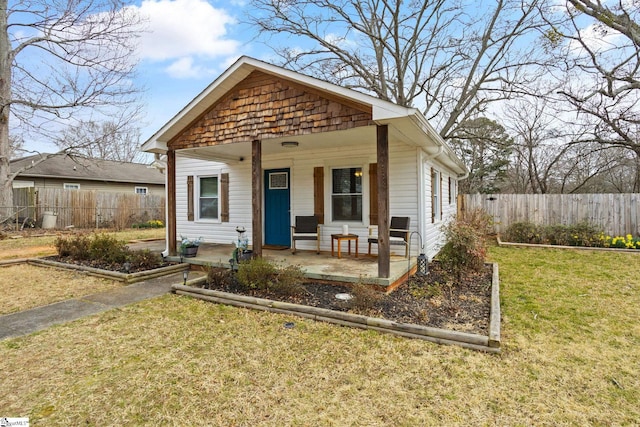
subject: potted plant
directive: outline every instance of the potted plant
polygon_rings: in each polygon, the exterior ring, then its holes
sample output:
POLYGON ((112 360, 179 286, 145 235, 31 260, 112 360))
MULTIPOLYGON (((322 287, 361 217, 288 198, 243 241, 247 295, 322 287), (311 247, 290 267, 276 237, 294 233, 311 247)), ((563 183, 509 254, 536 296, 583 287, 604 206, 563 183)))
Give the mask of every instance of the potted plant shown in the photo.
POLYGON ((197 254, 198 248, 202 241, 202 237, 194 239, 181 236, 181 241, 179 250, 182 257, 195 257, 197 254))

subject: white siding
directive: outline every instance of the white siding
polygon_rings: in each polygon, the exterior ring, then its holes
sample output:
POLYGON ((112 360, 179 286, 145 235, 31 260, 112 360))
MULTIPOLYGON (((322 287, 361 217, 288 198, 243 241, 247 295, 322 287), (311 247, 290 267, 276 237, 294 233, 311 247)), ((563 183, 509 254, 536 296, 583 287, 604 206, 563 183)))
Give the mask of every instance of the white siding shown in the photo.
MULTIPOLYGON (((247 235, 251 239, 252 214, 251 205, 251 160, 229 164, 184 158, 176 155, 176 207, 177 236, 203 237, 205 242, 228 244, 236 240, 237 234, 234 229, 238 226, 245 226, 247 235), (194 182, 198 176, 210 175, 229 172, 229 222, 203 222, 187 220, 187 176, 194 175, 194 182)), ((262 157, 263 169, 291 168, 291 224, 297 215, 312 215, 314 211, 313 176, 315 167, 324 167, 325 224, 321 228, 321 250, 328 251, 331 247, 330 234, 341 232, 343 223, 331 221, 331 167, 361 167, 363 172, 363 218, 361 222, 348 222, 350 232, 359 235, 359 253, 366 253, 369 228, 369 163, 376 163, 375 138, 373 142, 350 143, 339 149, 293 150, 282 154, 262 157)), ((440 247, 440 226, 442 222, 431 224, 430 168, 434 161, 426 160, 419 149, 400 143, 391 141, 389 149, 390 155, 390 216, 409 216, 411 220, 410 231, 419 231, 424 240, 425 251, 431 259, 440 247)), ((456 212, 455 199, 449 205, 448 184, 449 171, 440 166, 436 166, 442 175, 443 222, 456 212)), ((412 239, 411 255, 415 256, 420 252, 419 236, 415 233, 412 239)), ((297 242, 299 249, 315 249, 315 242, 297 242)), ((404 255, 404 249, 398 246, 391 246, 392 254, 404 255)), ((375 244, 371 251, 376 254, 377 248, 375 244)), ((193 210, 197 210, 196 202, 193 210)))
MULTIPOLYGON (((176 217, 177 235, 178 241, 181 236, 192 238, 202 237, 205 242, 229 244, 237 240, 237 234, 235 230, 236 226, 244 226, 247 231, 247 236, 251 237, 252 229, 251 200, 251 163, 246 161, 233 164, 227 164, 186 158, 176 155, 176 217), (198 221, 196 214, 195 221, 187 221, 187 176, 194 176, 194 181, 200 176, 229 173, 229 222, 198 221)), ((194 210, 197 210, 197 202, 194 202, 194 210)))
POLYGON ((444 242, 441 228, 453 218, 457 212, 457 201, 455 193, 451 195, 451 203, 449 203, 449 178, 454 182, 453 189, 457 188, 457 179, 455 175, 434 160, 422 155, 422 164, 423 200, 421 204, 424 208, 422 215, 424 226, 423 234, 425 241, 425 252, 430 260, 438 253, 444 242), (442 219, 437 218, 432 222, 431 190, 432 186, 431 179, 431 169, 432 167, 440 173, 441 181, 442 219))

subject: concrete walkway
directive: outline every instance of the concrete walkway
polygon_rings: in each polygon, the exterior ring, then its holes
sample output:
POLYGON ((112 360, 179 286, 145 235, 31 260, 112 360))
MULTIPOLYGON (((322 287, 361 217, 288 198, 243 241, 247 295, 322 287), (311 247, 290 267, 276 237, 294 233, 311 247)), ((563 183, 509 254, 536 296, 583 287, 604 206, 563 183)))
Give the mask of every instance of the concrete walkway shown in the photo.
MULTIPOLYGON (((111 290, 74 299, 67 300, 36 308, 6 315, 0 317, 0 340, 5 338, 21 336, 45 329, 51 326, 68 322, 111 309, 162 295, 171 291, 171 285, 183 282, 182 273, 175 273, 167 276, 151 279, 130 285, 111 290)), ((193 271, 188 279, 194 279, 196 275, 193 271)))

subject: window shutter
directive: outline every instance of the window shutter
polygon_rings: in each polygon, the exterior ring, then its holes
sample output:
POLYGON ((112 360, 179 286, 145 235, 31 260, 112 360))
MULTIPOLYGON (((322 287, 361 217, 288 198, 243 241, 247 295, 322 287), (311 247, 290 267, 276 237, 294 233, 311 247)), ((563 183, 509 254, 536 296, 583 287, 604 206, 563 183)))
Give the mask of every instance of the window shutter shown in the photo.
POLYGON ((369 166, 369 186, 370 190, 369 205, 369 225, 378 225, 378 201, 377 194, 378 196, 377 183, 377 163, 370 163, 369 166))
POLYGON ((318 224, 324 224, 324 167, 314 167, 314 214, 318 219, 318 224))
POLYGON ((187 176, 187 221, 194 221, 194 176, 187 176))
POLYGON ((220 188, 221 196, 220 194, 221 204, 221 222, 229 222, 229 173, 222 173, 220 179, 220 188))
POLYGON ((448 178, 448 200, 449 204, 451 204, 453 199, 452 190, 452 180, 450 176, 448 178))
POLYGON ((432 166, 430 169, 431 192, 431 219, 432 223, 435 223, 435 189, 436 189, 434 181, 434 170, 432 166))

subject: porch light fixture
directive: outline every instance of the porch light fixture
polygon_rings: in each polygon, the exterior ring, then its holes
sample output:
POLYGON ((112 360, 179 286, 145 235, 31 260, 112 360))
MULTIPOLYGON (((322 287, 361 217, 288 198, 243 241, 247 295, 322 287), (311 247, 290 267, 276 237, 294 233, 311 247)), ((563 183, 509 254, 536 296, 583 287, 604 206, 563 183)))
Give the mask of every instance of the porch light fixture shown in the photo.
POLYGON ((281 141, 281 146, 284 147, 289 148, 293 148, 298 147, 299 143, 296 141, 283 141, 282 143, 281 141))

